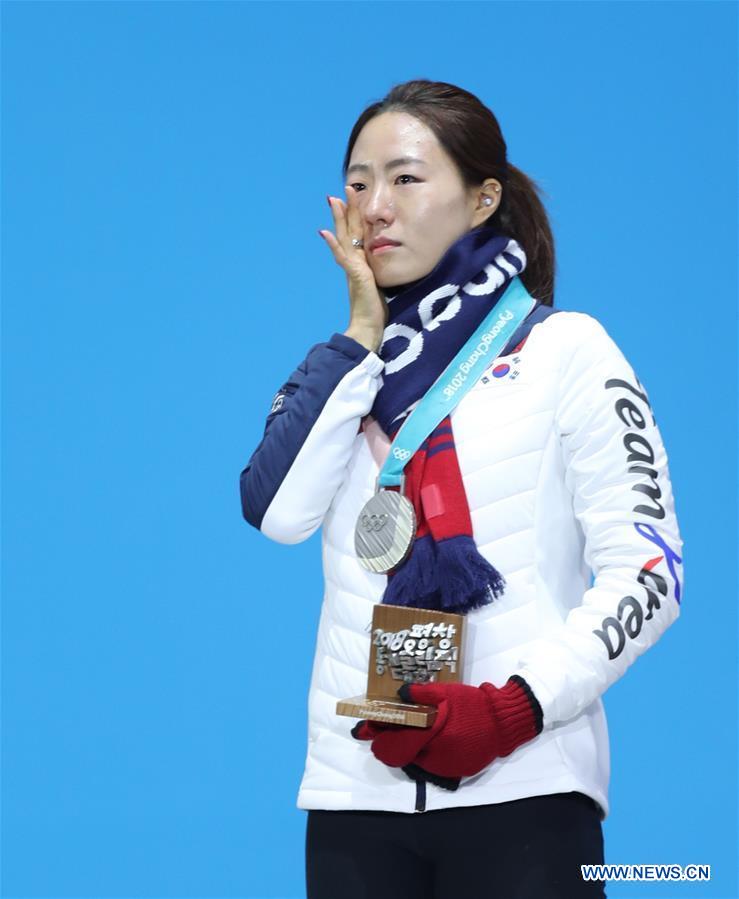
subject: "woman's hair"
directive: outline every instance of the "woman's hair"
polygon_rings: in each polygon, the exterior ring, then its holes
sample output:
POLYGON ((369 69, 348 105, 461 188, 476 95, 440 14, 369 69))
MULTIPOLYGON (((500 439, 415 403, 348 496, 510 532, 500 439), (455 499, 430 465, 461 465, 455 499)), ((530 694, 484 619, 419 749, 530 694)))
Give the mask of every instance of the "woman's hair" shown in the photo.
POLYGON ((418 79, 395 85, 382 100, 372 103, 362 112, 351 131, 341 172, 345 180, 353 148, 360 131, 369 120, 384 112, 405 112, 424 122, 434 133, 442 146, 456 164, 466 187, 478 186, 487 178, 496 178, 502 185, 502 199, 496 210, 479 228, 494 229, 518 242, 526 252, 527 264, 520 278, 529 292, 544 305, 552 306, 554 294, 555 257, 553 236, 547 215, 539 196, 541 188, 522 171, 507 161, 507 147, 495 115, 473 94, 452 84, 424 79, 418 79))

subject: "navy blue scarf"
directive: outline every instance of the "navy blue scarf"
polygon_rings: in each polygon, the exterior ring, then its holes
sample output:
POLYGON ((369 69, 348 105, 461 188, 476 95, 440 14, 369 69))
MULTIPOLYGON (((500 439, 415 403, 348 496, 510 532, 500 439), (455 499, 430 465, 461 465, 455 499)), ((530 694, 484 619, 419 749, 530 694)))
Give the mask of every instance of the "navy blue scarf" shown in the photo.
POLYGON ((387 435, 391 433, 435 381, 504 293, 511 279, 525 270, 526 258, 522 247, 514 240, 488 229, 468 232, 451 245, 431 272, 422 278, 385 292, 389 308, 389 318, 378 354, 384 360, 383 385, 377 394, 371 412, 387 435))
MULTIPOLYGON (((370 412, 392 440, 405 419, 500 299, 513 278, 523 271, 527 262, 524 251, 516 241, 489 229, 468 232, 451 245, 431 272, 418 280, 384 292, 389 306, 389 318, 378 355, 384 360, 383 383, 370 412)), ((464 614, 493 600, 504 591, 505 579, 478 551, 472 535, 471 519, 456 455, 450 415, 439 423, 406 466, 406 494, 415 507, 419 529, 407 559, 390 572, 382 603, 438 609, 464 614), (434 498, 431 504, 424 499, 424 492, 434 498)), ((503 351, 513 345, 514 333, 503 351)))

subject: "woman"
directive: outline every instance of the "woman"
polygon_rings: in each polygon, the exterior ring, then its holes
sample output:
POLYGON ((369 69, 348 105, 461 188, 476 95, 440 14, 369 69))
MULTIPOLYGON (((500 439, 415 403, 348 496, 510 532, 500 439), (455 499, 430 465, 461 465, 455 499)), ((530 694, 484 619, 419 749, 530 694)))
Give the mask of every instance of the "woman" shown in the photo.
POLYGON ((242 510, 246 520, 279 543, 300 543, 323 525, 324 596, 310 691, 308 753, 297 806, 308 810, 306 860, 308 899, 375 896, 536 899, 604 896, 602 881, 583 880, 580 864, 603 863, 602 821, 608 813, 609 743, 601 696, 679 615, 682 549, 665 451, 646 393, 626 359, 597 320, 586 313, 554 310, 554 241, 534 184, 509 161, 496 117, 475 96, 450 84, 420 80, 395 86, 385 99, 366 108, 352 130, 344 162, 347 201, 329 197, 336 232, 320 231, 347 277, 350 306, 349 328, 315 347, 275 396, 262 441, 241 475, 242 510), (336 715, 336 701, 365 691, 372 607, 380 602, 454 611, 467 615, 463 683, 404 686, 402 698, 439 706, 435 724, 425 729, 353 721, 336 715), (449 415, 433 424, 405 464, 403 493, 413 505, 418 525, 409 554, 385 574, 362 567, 355 552, 355 523, 387 466, 391 442, 450 363, 521 282, 529 302, 506 336, 500 314, 501 345, 477 364, 449 415))

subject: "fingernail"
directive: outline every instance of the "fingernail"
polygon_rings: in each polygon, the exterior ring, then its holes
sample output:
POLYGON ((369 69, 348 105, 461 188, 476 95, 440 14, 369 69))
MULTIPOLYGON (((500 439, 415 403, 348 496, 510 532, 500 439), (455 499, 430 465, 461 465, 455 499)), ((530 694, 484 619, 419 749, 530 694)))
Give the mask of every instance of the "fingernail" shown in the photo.
POLYGON ((327 201, 330 208, 331 206, 331 200, 330 195, 327 195, 327 201))
POLYGON ((318 232, 321 237, 325 240, 322 230, 319 229, 318 232))

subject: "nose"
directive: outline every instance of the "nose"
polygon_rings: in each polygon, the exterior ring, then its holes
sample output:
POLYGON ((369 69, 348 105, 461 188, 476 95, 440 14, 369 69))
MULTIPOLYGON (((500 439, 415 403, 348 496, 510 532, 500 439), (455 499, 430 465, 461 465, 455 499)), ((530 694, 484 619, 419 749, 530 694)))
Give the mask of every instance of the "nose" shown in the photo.
POLYGON ((371 230, 376 231, 378 222, 387 226, 394 221, 395 212, 391 192, 385 184, 379 183, 371 189, 366 189, 362 192, 364 196, 363 215, 366 223, 371 230))

